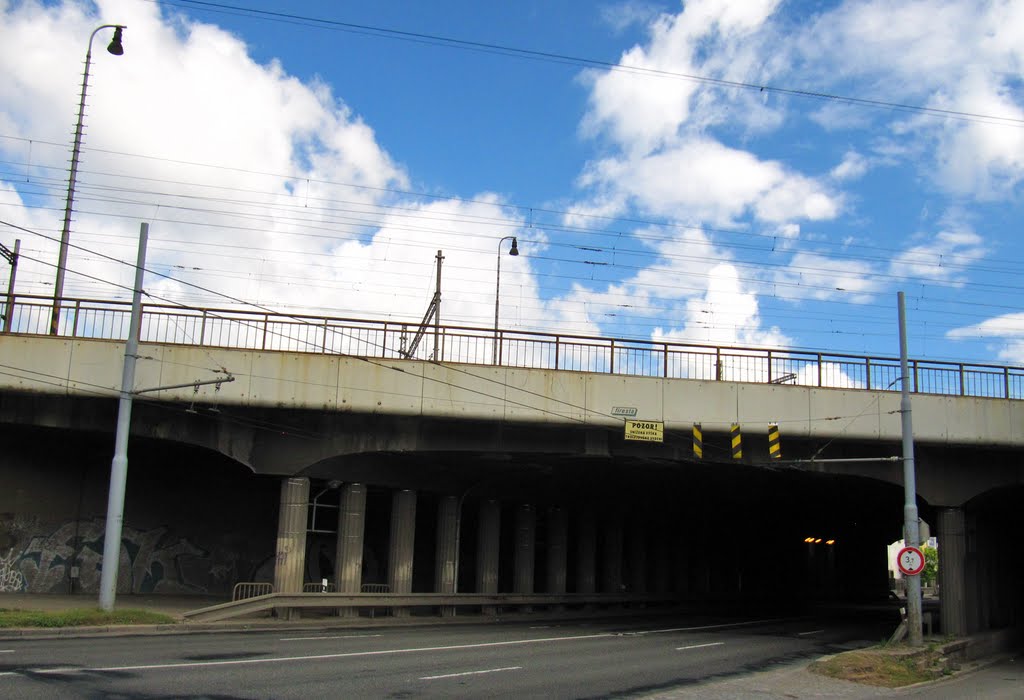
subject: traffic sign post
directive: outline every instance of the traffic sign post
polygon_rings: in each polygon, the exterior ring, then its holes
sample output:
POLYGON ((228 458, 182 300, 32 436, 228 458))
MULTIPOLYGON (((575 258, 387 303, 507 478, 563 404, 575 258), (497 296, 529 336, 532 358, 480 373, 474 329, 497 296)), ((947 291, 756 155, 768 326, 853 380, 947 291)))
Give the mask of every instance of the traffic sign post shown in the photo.
POLYGON ((906 546, 899 551, 897 555, 897 565, 901 573, 907 576, 916 576, 922 573, 925 567, 925 557, 923 553, 919 548, 912 546, 906 546))

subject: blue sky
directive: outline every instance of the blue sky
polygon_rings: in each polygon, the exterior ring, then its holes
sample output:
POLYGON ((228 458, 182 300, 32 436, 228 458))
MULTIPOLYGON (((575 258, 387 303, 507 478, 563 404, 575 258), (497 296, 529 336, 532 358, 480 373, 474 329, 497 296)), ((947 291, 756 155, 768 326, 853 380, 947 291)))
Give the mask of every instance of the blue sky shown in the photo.
POLYGON ((434 252, 445 251, 442 322, 488 328, 493 321, 496 254, 502 236, 519 236, 521 256, 502 258, 502 326, 518 329, 896 356, 896 291, 907 293, 910 352, 921 358, 1024 364, 1023 253, 1020 231, 1024 166, 1024 2, 779 2, 768 0, 669 2, 259 2, 212 3, 103 0, 93 3, 0 0, 0 218, 41 235, 0 225, 0 242, 23 240, 18 292, 51 295, 70 144, 88 35, 100 23, 126 24, 123 57, 106 55, 107 32, 96 36, 87 115, 66 296, 123 297, 132 272, 98 253, 132 262, 139 220, 151 222, 150 266, 174 277, 147 280, 147 292, 164 299, 211 306, 229 305, 222 294, 286 311, 403 320, 421 319, 433 292, 434 252), (803 90, 855 100, 805 97, 803 90))

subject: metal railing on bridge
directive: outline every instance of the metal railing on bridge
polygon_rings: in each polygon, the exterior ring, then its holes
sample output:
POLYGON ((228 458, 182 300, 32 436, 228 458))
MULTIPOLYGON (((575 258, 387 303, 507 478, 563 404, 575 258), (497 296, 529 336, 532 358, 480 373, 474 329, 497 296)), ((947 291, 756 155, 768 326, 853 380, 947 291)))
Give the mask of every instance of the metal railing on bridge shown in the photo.
MULTIPOLYGON (((817 387, 899 391, 900 366, 898 358, 790 350, 599 337, 457 326, 430 327, 425 332, 438 334, 439 358, 431 357, 433 343, 422 343, 411 358, 451 363, 492 364, 516 368, 552 369, 637 376, 779 384, 817 387)), ((346 355, 386 359, 408 359, 408 345, 421 326, 417 323, 155 304, 144 304, 140 342, 240 349, 346 355)), ((1014 399, 1024 399, 1024 367, 911 359, 911 390, 916 393, 1014 399)), ((61 301, 60 337, 123 340, 128 336, 130 302, 66 298, 61 301)), ((49 333, 52 297, 16 294, 12 303, 12 333, 43 335, 49 333)), ((8 301, 0 302, 5 315, 8 301)))

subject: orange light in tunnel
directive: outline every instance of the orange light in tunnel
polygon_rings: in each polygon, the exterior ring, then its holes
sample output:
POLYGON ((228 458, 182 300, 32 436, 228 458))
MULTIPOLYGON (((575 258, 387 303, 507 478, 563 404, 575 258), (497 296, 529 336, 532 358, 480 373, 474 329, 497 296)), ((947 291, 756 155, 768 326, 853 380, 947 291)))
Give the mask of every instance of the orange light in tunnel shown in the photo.
POLYGON ((814 540, 814 543, 818 544, 823 542, 822 538, 818 538, 814 540))
POLYGON ((827 540, 826 543, 828 545, 833 545, 835 544, 835 540, 833 539, 829 539, 831 540, 827 540))

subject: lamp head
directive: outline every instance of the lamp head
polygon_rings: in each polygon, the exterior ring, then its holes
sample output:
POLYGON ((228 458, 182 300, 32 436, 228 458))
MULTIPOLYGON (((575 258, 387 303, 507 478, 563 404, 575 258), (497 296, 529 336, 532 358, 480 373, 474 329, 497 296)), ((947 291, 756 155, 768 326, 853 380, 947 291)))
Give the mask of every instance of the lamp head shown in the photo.
POLYGON ((117 26, 115 28, 115 32, 113 38, 107 48, 107 49, 110 54, 118 56, 123 55, 124 51, 122 43, 122 35, 123 27, 117 26))
POLYGON ((509 256, 518 256, 519 254, 517 243, 517 238, 513 236, 512 240, 511 247, 509 251, 509 256))

